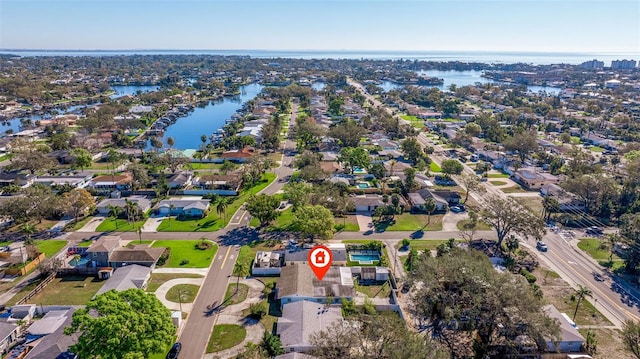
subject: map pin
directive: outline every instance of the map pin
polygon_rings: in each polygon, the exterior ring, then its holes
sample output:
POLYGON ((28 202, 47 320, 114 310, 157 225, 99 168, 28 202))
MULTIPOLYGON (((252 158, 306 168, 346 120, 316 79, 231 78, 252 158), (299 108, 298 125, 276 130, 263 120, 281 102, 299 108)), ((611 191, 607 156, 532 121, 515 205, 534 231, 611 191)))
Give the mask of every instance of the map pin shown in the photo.
POLYGON ((308 254, 308 261, 309 265, 317 278, 321 281, 330 268, 333 258, 332 253, 330 249, 322 245, 317 245, 310 250, 308 254))

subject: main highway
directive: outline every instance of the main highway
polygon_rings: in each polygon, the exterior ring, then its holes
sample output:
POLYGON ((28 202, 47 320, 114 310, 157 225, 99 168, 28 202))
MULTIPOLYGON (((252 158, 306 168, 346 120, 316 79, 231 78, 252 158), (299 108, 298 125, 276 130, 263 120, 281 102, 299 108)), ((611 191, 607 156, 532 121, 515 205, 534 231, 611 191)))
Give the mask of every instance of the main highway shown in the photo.
MULTIPOLYGON (((574 233, 557 229, 548 230, 543 239, 548 248, 547 252, 537 251, 535 239, 523 240, 521 244, 537 255, 539 259, 556 272, 575 289, 580 285, 585 286, 592 292, 592 296, 586 299, 616 326, 620 327, 625 320, 640 320, 640 293, 636 287, 630 285, 618 276, 607 271, 594 260, 577 247, 578 239, 574 233), (595 274, 599 274, 602 280, 597 280, 595 274)), ((434 148, 434 153, 430 156, 431 160, 440 165, 444 160, 448 159, 446 154, 448 150, 437 144, 422 132, 417 137, 418 142, 424 147, 430 146, 434 148)), ((471 196, 481 205, 492 195, 504 199, 510 197, 506 193, 487 183, 482 183, 482 191, 471 192, 471 196)), ((348 78, 348 83, 361 93, 373 106, 384 108, 390 114, 395 116, 402 122, 410 124, 399 116, 393 114, 393 111, 365 91, 364 86, 348 78)), ((475 175, 474 170, 463 163, 463 175, 475 175)), ((454 176, 454 180, 465 190, 458 176, 454 176)), ((518 204, 514 200, 514 204, 522 210, 528 210, 518 204)))

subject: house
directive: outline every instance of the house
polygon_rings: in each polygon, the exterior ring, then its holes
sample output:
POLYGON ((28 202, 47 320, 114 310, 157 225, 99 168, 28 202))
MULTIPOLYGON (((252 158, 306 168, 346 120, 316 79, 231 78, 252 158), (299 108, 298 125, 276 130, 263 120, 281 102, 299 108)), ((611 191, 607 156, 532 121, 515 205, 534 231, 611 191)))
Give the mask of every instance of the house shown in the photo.
POLYGON ((384 150, 388 151, 399 150, 400 146, 398 142, 396 141, 391 140, 387 139, 383 139, 373 142, 374 147, 375 146, 379 146, 384 150))
POLYGON ((343 322, 341 310, 340 306, 326 306, 311 301, 303 300, 283 305, 282 313, 282 317, 278 318, 277 329, 277 333, 280 337, 282 348, 286 353, 290 353, 294 352, 305 353, 311 351, 314 347, 309 340, 314 333, 327 329, 335 323, 343 322))
POLYGON ((167 181, 169 188, 174 189, 179 189, 191 185, 193 177, 192 173, 188 171, 181 171, 174 174, 169 177, 167 181))
POLYGON ((375 194, 371 195, 367 195, 350 197, 354 205, 356 212, 373 212, 376 208, 386 205, 382 200, 382 196, 375 194))
POLYGON ((224 152, 219 157, 224 160, 228 160, 234 162, 242 163, 249 159, 253 157, 256 153, 255 148, 247 146, 239 150, 232 150, 224 152))
POLYGON ((547 305, 543 307, 543 309, 549 317, 557 320, 560 324, 560 342, 555 342, 551 340, 547 340, 547 346, 550 351, 556 351, 561 353, 580 352, 582 346, 585 341, 584 337, 579 332, 576 325, 569 318, 565 313, 561 313, 552 305, 547 305))
POLYGON ((560 182, 559 177, 548 173, 541 173, 532 168, 522 168, 517 170, 514 174, 514 180, 518 182, 524 186, 528 189, 541 189, 543 185, 550 184, 556 184, 560 182))
POLYGON ((149 247, 145 245, 140 245, 129 248, 120 246, 120 236, 105 236, 96 241, 88 248, 86 252, 92 262, 92 266, 97 268, 104 267, 110 267, 117 268, 129 265, 135 264, 147 267, 154 268, 157 261, 165 250, 163 247, 149 247))
POLYGON ((346 267, 331 266, 321 282, 318 280, 311 270, 310 265, 299 263, 293 263, 282 268, 280 278, 278 284, 277 297, 280 299, 283 306, 289 303, 306 300, 318 303, 326 303, 326 297, 332 297, 339 302, 342 298, 351 299, 355 296, 355 288, 352 275, 350 268, 346 267))
POLYGON ((373 284, 377 284, 386 282, 390 278, 391 274, 390 269, 385 267, 362 267, 356 266, 354 267, 350 267, 352 274, 358 278, 358 283, 362 284, 364 283, 373 284))
POLYGON ((382 163, 385 169, 387 177, 388 176, 398 173, 404 173, 404 170, 411 167, 412 166, 406 163, 393 160, 389 160, 382 163))
POLYGON ((281 251, 268 252, 266 251, 258 251, 255 256, 252 268, 251 269, 251 274, 255 276, 258 275, 275 275, 280 273, 281 268, 284 264, 284 253, 281 251))
POLYGON ((151 201, 144 197, 138 196, 132 196, 127 198, 108 198, 102 201, 97 205, 96 210, 98 214, 105 215, 109 215, 110 211, 110 206, 121 208, 123 211, 127 204, 127 201, 132 202, 137 204, 137 208, 140 213, 146 213, 150 209, 151 205, 151 201))
POLYGON ((48 186, 62 186, 67 185, 71 186, 75 188, 84 188, 88 186, 92 178, 92 174, 86 174, 88 175, 70 176, 39 176, 35 179, 35 183, 39 183, 48 186))
POLYGON ((3 187, 11 185, 16 185, 23 188, 27 188, 34 183, 36 178, 34 175, 15 172, 4 172, 0 171, 0 187, 3 187))
POLYGON ((133 288, 146 289, 147 283, 150 277, 152 269, 148 266, 144 266, 135 264, 120 267, 111 274, 109 278, 98 291, 96 295, 101 294, 110 290, 122 291, 133 288))
POLYGON ((6 353, 7 349, 16 343, 17 339, 20 334, 20 326, 13 323, 3 322, 5 321, 0 321, 0 355, 6 353))
POLYGON ((64 334, 64 328, 70 325, 72 320, 72 316, 75 309, 71 308, 62 310, 51 310, 41 319, 35 322, 27 329, 28 337, 34 340, 26 344, 30 349, 24 359, 76 358, 76 356, 69 351, 69 347, 77 342, 79 334, 68 336, 64 334))
MULTIPOLYGON (((251 270, 252 275, 256 276, 265 275, 280 275, 282 268, 286 265, 292 265, 296 263, 300 263, 305 264, 308 259, 308 253, 312 249, 308 248, 293 247, 283 251, 271 251, 273 252, 260 251, 256 253, 251 270)), ((332 252, 333 258, 332 265, 337 266, 347 266, 347 253, 345 244, 328 244, 326 245, 332 252)))
MULTIPOLYGON (((292 265, 295 263, 306 263, 308 259, 308 254, 311 249, 309 248, 302 248, 296 247, 291 249, 287 249, 284 253, 284 262, 288 265, 292 265)), ((326 247, 330 249, 333 257, 332 266, 346 266, 348 257, 346 247, 343 243, 334 243, 332 244, 326 244, 326 247)))
MULTIPOLYGON (((415 213, 425 213, 427 212, 425 208, 426 200, 418 193, 415 192, 407 194, 409 200, 410 206, 410 212, 415 213)), ((440 203, 436 202, 436 211, 438 210, 442 211, 442 210, 446 211, 447 205, 446 201, 441 201, 440 203)))
POLYGON ((89 256, 89 259, 93 262, 95 267, 108 267, 110 262, 109 259, 114 250, 120 247, 120 236, 104 236, 99 239, 95 242, 88 248, 86 252, 89 256))
POLYGON ((210 204, 210 200, 177 200, 169 199, 160 201, 157 207, 158 213, 162 215, 171 215, 191 217, 203 217, 205 216, 210 204))
POLYGON ((241 176, 237 173, 231 173, 226 175, 218 174, 204 175, 194 180, 194 185, 202 189, 209 190, 234 191, 237 195, 241 182, 241 176))
POLYGON ((98 192, 105 193, 109 193, 115 191, 127 191, 131 189, 132 177, 129 173, 125 173, 120 175, 104 175, 95 177, 90 181, 89 186, 98 192))

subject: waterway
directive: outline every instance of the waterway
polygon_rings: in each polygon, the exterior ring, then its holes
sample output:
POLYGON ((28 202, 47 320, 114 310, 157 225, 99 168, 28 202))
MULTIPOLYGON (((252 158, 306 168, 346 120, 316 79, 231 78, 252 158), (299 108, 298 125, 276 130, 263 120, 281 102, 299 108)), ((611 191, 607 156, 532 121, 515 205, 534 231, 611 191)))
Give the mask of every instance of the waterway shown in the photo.
MULTIPOLYGON (((203 107, 196 107, 185 116, 180 118, 166 129, 163 138, 165 144, 168 137, 173 137, 175 143, 174 147, 181 150, 188 149, 198 149, 201 143, 201 135, 211 136, 217 129, 221 129, 227 120, 246 102, 254 98, 259 94, 263 87, 262 85, 255 83, 240 87, 241 95, 230 97, 225 97, 221 100, 211 101, 203 107)), ((149 141, 146 148, 151 148, 149 141)))
MULTIPOLYGON (((502 83, 482 77, 482 71, 476 71, 472 70, 468 71, 449 71, 429 70, 427 71, 418 71, 417 73, 421 75, 440 78, 444 80, 443 85, 434 86, 432 87, 437 87, 442 90, 448 89, 453 83, 458 87, 473 85, 477 83, 485 84, 488 83, 502 83)), ((537 93, 544 90, 547 94, 556 95, 561 91, 561 88, 528 85, 527 89, 532 92, 537 93)))
POLYGON ((134 95, 141 91, 141 93, 148 92, 158 91, 161 86, 144 86, 124 85, 119 86, 111 86, 111 89, 116 92, 109 97, 115 98, 127 95, 134 95))

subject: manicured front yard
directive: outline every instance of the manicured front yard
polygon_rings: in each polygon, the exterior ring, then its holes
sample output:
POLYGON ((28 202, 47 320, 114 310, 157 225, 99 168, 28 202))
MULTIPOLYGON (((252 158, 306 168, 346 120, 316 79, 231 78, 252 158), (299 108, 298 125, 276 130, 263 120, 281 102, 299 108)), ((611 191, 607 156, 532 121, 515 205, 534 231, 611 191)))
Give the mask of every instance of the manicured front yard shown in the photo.
POLYGON ((50 257, 54 255, 62 249, 68 242, 64 240, 36 240, 35 244, 40 252, 44 253, 46 257, 50 257))
POLYGON ((233 324, 218 324, 220 325, 215 325, 211 334, 206 350, 207 353, 215 353, 235 346, 241 343, 246 336, 246 329, 241 326, 233 324))
MULTIPOLYGON (((492 230, 493 228, 484 222, 480 221, 478 221, 476 230, 492 230)), ((463 226, 470 220, 466 219, 458 222, 457 221, 456 227, 460 230, 464 230, 464 228, 463 226)))
POLYGON ((600 153, 606 150, 604 149, 606 148, 604 148, 597 146, 591 146, 589 149, 594 152, 596 152, 600 153))
MULTIPOLYGON (((95 294, 104 283, 104 281, 96 279, 96 276, 67 276, 57 278, 46 286, 42 291, 28 301, 38 305, 85 305, 95 294)), ((23 298, 34 287, 25 287, 9 302, 12 304, 23 298)))
POLYGON ((488 173, 488 178, 509 178, 510 176, 510 175, 503 173, 488 173))
POLYGON ((489 183, 495 186, 502 186, 507 184, 507 182, 495 180, 496 181, 489 181, 489 183))
POLYGON ((501 188, 500 190, 505 193, 521 193, 528 192, 520 186, 519 185, 515 185, 515 186, 505 188, 501 188))
POLYGON ((203 250, 196 248, 196 245, 201 241, 193 240, 162 240, 153 242, 152 247, 165 247, 171 249, 170 257, 162 267, 169 268, 208 268, 217 251, 218 247, 214 242, 206 241, 212 245, 209 249, 203 250), (180 264, 184 260, 188 260, 187 264, 180 264))
POLYGON ((602 241, 596 238, 584 238, 578 243, 578 247, 582 250, 586 252, 593 258, 598 261, 599 264, 605 267, 611 268, 612 270, 616 270, 624 266, 624 262, 621 258, 614 254, 610 263, 609 259, 610 253, 608 246, 609 244, 602 241))
POLYGON ((249 288, 246 284, 238 284, 236 289, 236 283, 229 283, 224 299, 224 305, 231 305, 240 303, 246 300, 249 288))
POLYGON ((359 231, 360 228, 355 215, 348 215, 345 217, 338 217, 334 218, 336 224, 335 227, 336 231, 355 232, 359 231))
POLYGON ((441 172, 441 167, 436 163, 432 161, 429 165, 430 172, 441 172))
POLYGON ((202 278, 202 275, 184 273, 186 274, 176 273, 167 274, 163 273, 152 273, 147 285, 147 292, 154 292, 163 284, 168 281, 173 279, 186 278, 202 278))
POLYGON ((131 223, 124 219, 114 219, 113 217, 109 217, 103 221, 96 229, 97 232, 115 232, 113 231, 121 232, 125 232, 136 231, 143 226, 147 219, 131 223))
POLYGON ((413 231, 421 229, 428 231, 438 231, 442 230, 442 221, 443 215, 431 215, 430 223, 426 228, 425 226, 428 221, 428 215, 418 214, 403 213, 399 215, 395 216, 395 224, 391 225, 385 228, 381 227, 386 231, 413 231))
POLYGON ((435 250, 438 246, 438 245, 449 242, 447 241, 449 240, 438 240, 426 239, 423 239, 419 240, 409 240, 410 244, 409 245, 410 249, 414 249, 418 251, 426 251, 435 250))
POLYGON ((192 303, 195 299, 199 290, 200 286, 191 284, 179 284, 170 288, 166 295, 166 299, 173 302, 180 303, 192 303))
POLYGON ((71 225, 74 232, 80 229, 86 225, 90 220, 94 218, 93 216, 87 216, 81 219, 77 222, 71 225))

